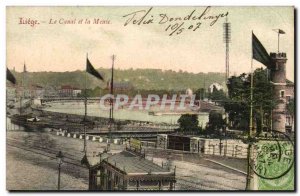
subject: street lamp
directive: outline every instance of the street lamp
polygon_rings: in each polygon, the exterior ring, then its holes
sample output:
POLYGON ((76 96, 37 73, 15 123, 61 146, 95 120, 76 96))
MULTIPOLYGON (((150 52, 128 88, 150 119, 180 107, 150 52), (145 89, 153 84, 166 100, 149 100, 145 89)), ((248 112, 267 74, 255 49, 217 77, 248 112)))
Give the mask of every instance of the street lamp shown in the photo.
POLYGON ((60 178, 61 164, 62 166, 64 156, 63 155, 61 151, 60 150, 56 156, 58 165, 58 182, 57 189, 60 190, 60 178))

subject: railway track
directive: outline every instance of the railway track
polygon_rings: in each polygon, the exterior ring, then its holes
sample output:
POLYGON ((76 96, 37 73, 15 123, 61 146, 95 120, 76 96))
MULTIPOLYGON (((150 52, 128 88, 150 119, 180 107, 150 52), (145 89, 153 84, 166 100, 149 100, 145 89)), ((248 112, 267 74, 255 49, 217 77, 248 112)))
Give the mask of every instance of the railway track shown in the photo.
MULTIPOLYGON (((38 137, 24 137, 21 139, 7 137, 7 143, 6 141, 7 146, 14 148, 21 149, 28 152, 47 157, 52 160, 55 160, 58 152, 62 149, 65 156, 64 163, 69 165, 65 169, 65 173, 74 173, 73 176, 79 176, 86 181, 88 180, 87 176, 88 172, 86 167, 81 165, 81 160, 83 156, 83 152, 76 151, 71 147, 67 148, 64 146, 57 146, 56 141, 52 146, 51 139, 43 138, 46 140, 41 140, 40 134, 38 137), (74 172, 78 172, 71 168, 74 168, 80 170, 80 175, 74 172)), ((176 190, 222 190, 220 189, 227 185, 206 179, 202 182, 203 181, 197 181, 193 175, 188 177, 183 175, 183 173, 176 177, 177 182, 176 185, 176 190)), ((157 156, 157 151, 153 150, 150 150, 149 154, 154 157, 157 156)), ((237 190, 237 187, 233 187, 229 186, 228 189, 233 190, 237 190)), ((164 153, 160 152, 159 154, 161 155, 161 153, 166 157, 169 153, 166 152, 164 153)), ((177 166, 178 171, 184 169, 183 167, 177 166)), ((192 163, 199 166, 202 163, 192 163)), ((193 157, 192 155, 193 160, 200 157, 193 157)), ((56 164, 52 163, 52 168, 56 164)), ((178 151, 177 153, 181 155, 178 151)))
MULTIPOLYGON (((22 142, 15 139, 12 139, 8 138, 6 143, 7 145, 12 147, 17 148, 40 155, 47 157, 48 157, 51 159, 56 159, 56 156, 59 151, 60 150, 56 150, 47 148, 41 146, 31 145, 27 145, 22 142)), ((73 157, 68 153, 64 153, 64 163, 71 164, 71 165, 83 168, 87 168, 86 167, 81 165, 80 163, 81 159, 79 157, 75 158, 73 157)))

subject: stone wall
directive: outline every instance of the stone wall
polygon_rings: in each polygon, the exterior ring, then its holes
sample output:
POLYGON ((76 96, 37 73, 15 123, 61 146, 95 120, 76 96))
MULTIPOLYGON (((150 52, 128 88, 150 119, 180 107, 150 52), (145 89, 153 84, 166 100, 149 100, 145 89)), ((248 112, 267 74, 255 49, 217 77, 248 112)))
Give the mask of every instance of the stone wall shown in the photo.
POLYGON ((216 139, 200 139, 199 145, 201 153, 209 155, 216 155, 230 157, 243 158, 247 158, 247 151, 248 145, 244 143, 240 140, 234 139, 228 139, 224 140, 216 139))

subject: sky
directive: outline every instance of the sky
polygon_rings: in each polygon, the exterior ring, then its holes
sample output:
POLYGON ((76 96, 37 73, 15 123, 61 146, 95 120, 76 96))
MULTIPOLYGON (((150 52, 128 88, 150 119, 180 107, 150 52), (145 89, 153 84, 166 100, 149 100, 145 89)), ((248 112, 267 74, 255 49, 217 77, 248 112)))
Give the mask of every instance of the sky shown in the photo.
MULTIPOLYGON (((65 71, 84 70, 86 65, 86 53, 95 68, 110 68, 112 63, 111 56, 116 54, 115 68, 124 69, 135 68, 150 68, 167 70, 184 71, 196 73, 203 72, 225 72, 225 45, 223 41, 223 25, 226 17, 219 17, 215 23, 211 25, 215 18, 221 14, 225 15, 228 11, 228 20, 231 24, 231 41, 229 48, 230 75, 235 75, 245 72, 249 72, 251 68, 251 31, 257 36, 268 52, 277 52, 277 34, 272 30, 280 28, 287 33, 280 36, 280 52, 287 52, 287 78, 294 81, 294 7, 210 7, 200 20, 178 21, 170 21, 170 18, 186 17, 194 10, 193 16, 199 17, 207 7, 153 7, 145 18, 144 22, 152 19, 154 23, 137 25, 131 22, 125 26, 125 22, 133 16, 128 14, 138 11, 135 16, 136 20, 140 19, 151 7, 7 7, 6 16, 7 67, 11 69, 15 67, 16 71, 21 71, 25 61, 28 71, 56 71, 61 72, 65 71), (20 24, 20 18, 27 20, 36 20, 39 24, 34 25, 26 24, 20 24), (111 24, 92 24, 94 19, 109 20, 111 24), (59 21, 71 21, 76 19, 75 24, 59 24, 59 21), (176 23, 181 27, 170 37, 171 29, 176 30, 176 23), (86 19, 90 20, 91 24, 84 24, 86 19), (202 23, 195 31, 198 22, 202 23), (83 24, 77 23, 83 18, 83 24), (214 19, 203 19, 209 16, 214 19), (53 23, 57 19, 57 24, 49 24, 53 23), (184 28, 180 34, 180 28, 184 28), (165 23, 167 16, 169 20, 165 23)), ((260 63, 254 60, 253 64, 254 68, 263 67, 260 63)))

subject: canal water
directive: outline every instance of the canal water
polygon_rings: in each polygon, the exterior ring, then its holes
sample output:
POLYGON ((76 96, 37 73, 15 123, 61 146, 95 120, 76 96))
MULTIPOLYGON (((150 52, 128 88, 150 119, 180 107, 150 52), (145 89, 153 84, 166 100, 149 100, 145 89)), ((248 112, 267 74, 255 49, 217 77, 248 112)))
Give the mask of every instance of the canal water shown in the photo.
POLYGON ((22 126, 18 125, 11 122, 11 118, 7 117, 6 118, 6 130, 7 130, 11 131, 9 130, 17 131, 15 130, 20 130, 24 131, 26 129, 22 126))
POLYGON ((54 130, 50 128, 40 128, 38 129, 34 128, 30 128, 26 127, 26 129, 24 126, 12 123, 10 117, 6 117, 6 130, 9 131, 18 131, 33 132, 33 131, 44 132, 54 130))
MULTIPOLYGON (((148 111, 142 110, 119 109, 119 110, 114 111, 114 119, 127 120, 146 121, 156 123, 160 123, 177 124, 178 119, 180 118, 181 114, 165 114, 157 116, 148 114, 148 111)), ((55 102, 47 103, 47 107, 44 108, 44 110, 54 112, 67 113, 71 114, 84 115, 84 104, 81 102, 67 102, 63 103, 55 102)), ((100 117, 104 117, 109 118, 109 110, 100 110, 100 103, 89 103, 87 107, 87 115, 92 116, 100 117)), ((208 121, 208 113, 198 113, 199 126, 204 127, 208 121)))

